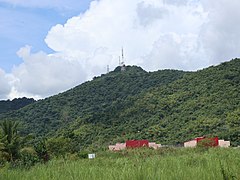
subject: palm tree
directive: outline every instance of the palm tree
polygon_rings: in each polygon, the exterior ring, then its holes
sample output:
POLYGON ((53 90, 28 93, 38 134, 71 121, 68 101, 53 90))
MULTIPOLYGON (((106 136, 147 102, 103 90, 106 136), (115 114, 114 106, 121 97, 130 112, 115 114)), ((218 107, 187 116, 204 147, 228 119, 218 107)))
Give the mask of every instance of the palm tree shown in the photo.
POLYGON ((8 121, 6 120, 0 123, 0 127, 2 131, 2 135, 3 137, 1 141, 2 145, 0 145, 0 146, 4 147, 2 149, 2 151, 5 151, 9 156, 9 160, 12 161, 18 157, 20 148, 20 143, 17 129, 19 125, 19 123, 18 122, 8 121))
POLYGON ((14 139, 15 136, 16 138, 17 133, 17 129, 19 125, 19 123, 18 122, 8 121, 7 120, 3 121, 1 124, 0 122, 0 126, 2 130, 3 136, 6 136, 7 138, 8 143, 10 144, 14 139))
POLYGON ((9 156, 7 152, 6 151, 6 146, 5 148, 6 140, 6 136, 5 138, 2 134, 1 128, 0 131, 0 162, 1 160, 0 164, 1 166, 1 162, 2 164, 5 160, 9 159, 9 156))
POLYGON ((0 151, 3 151, 5 149, 5 145, 1 140, 0 138, 0 151))

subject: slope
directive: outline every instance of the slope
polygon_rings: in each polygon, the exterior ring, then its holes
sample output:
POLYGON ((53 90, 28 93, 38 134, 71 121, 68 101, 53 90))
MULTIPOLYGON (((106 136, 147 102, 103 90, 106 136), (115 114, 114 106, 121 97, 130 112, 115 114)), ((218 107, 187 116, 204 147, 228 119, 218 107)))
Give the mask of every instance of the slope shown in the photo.
POLYGON ((167 84, 155 87, 142 92, 134 96, 127 97, 124 101, 114 102, 100 111, 93 111, 89 117, 80 119, 65 129, 59 131, 59 134, 80 141, 83 145, 94 144, 94 146, 99 146, 126 140, 127 139, 147 139, 165 144, 178 144, 195 137, 207 135, 212 136, 218 136, 225 139, 231 140, 232 145, 240 145, 240 65, 240 59, 236 59, 229 62, 222 63, 221 65, 214 67, 213 66, 197 72, 185 74, 182 78, 167 84))

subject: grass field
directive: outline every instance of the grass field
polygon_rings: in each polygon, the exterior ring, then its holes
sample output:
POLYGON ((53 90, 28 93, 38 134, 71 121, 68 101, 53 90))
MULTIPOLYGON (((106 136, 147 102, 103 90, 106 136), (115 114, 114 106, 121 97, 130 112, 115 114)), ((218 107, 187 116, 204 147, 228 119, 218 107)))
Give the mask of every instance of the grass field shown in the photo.
POLYGON ((88 180, 112 180, 110 179, 119 180, 140 180, 145 179, 156 180, 160 179, 165 180, 215 180, 224 180, 233 179, 240 180, 240 149, 234 149, 230 148, 226 149, 219 148, 203 149, 188 149, 180 148, 176 149, 172 148, 165 149, 166 148, 157 150, 145 149, 129 150, 118 152, 102 152, 96 153, 96 159, 74 159, 70 160, 58 159, 52 160, 46 164, 39 164, 28 170, 20 169, 11 169, 7 167, 0 169, 0 179, 3 180, 65 180, 71 179, 88 180))

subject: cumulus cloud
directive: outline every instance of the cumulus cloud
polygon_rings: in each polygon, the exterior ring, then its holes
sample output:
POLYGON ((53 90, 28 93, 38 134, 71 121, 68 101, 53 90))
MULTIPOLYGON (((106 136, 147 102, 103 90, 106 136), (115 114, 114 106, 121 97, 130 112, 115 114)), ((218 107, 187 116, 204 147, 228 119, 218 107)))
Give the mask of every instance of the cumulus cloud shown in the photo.
POLYGON ((116 61, 119 54, 118 50, 123 45, 127 53, 127 63, 140 65, 149 70, 155 70, 161 68, 175 68, 189 70, 200 68, 207 65, 204 59, 199 59, 199 55, 203 50, 198 37, 201 27, 207 20, 207 15, 200 3, 190 1, 180 6, 175 1, 143 0, 134 0, 130 1, 122 0, 117 0, 113 3, 109 0, 93 1, 90 8, 86 13, 70 19, 63 25, 58 24, 51 29, 45 40, 48 46, 55 51, 60 52, 85 59, 91 64, 98 63, 99 66, 106 66, 107 61, 100 63, 95 59, 89 57, 97 48, 104 48, 108 53, 112 54, 113 59, 107 62, 113 66, 116 61))
POLYGON ((214 1, 209 1, 203 0, 202 2, 204 9, 209 12, 209 21, 202 26, 202 30, 200 33, 200 37, 210 63, 213 64, 232 58, 239 57, 240 55, 240 28, 239 24, 240 16, 240 12, 237 7, 240 7, 240 1, 236 0, 233 0, 230 2, 226 0, 220 0, 216 2, 214 1))
POLYGON ((8 96, 11 90, 10 82, 10 78, 1 68, 0 70, 0 99, 6 99, 8 96))
POLYGON ((82 68, 82 65, 76 61, 71 61, 60 57, 56 54, 49 55, 43 52, 31 53, 31 48, 28 46, 22 48, 18 51, 18 55, 23 59, 23 63, 18 66, 13 68, 12 74, 14 75, 15 79, 14 85, 15 89, 15 93, 20 92, 30 96, 46 97, 68 89, 80 83, 87 78, 82 68))
POLYGON ((169 11, 166 8, 162 7, 156 7, 152 4, 148 4, 142 1, 143 2, 138 3, 137 8, 137 13, 140 18, 139 19, 140 24, 144 26, 146 26, 150 24, 156 20, 162 19, 164 16, 168 15, 169 11))
POLYGON ((155 70, 169 68, 187 70, 195 70, 209 66, 239 56, 240 42, 240 28, 238 24, 240 13, 237 8, 240 7, 240 1, 236 0, 220 0, 216 2, 204 0, 185 0, 181 1, 171 0, 113 0, 100 0, 98 1, 93 1, 87 11, 69 19, 65 24, 58 24, 52 27, 45 39, 46 45, 56 52, 52 54, 47 54, 43 52, 31 53, 30 48, 27 46, 21 49, 18 54, 23 60, 22 64, 14 68, 12 74, 15 78, 14 85, 14 92, 36 95, 43 97, 51 95, 64 90, 102 73, 106 73, 106 66, 110 64, 111 70, 118 65, 118 59, 122 45, 125 50, 126 64, 140 65, 147 70, 155 70))

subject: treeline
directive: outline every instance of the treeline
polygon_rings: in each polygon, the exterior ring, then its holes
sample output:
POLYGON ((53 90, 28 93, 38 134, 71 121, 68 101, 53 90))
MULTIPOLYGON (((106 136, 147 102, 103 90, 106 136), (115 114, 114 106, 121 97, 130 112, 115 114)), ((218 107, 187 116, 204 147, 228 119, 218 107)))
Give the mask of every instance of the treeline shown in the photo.
POLYGON ((62 137, 54 138, 39 137, 37 138, 32 134, 25 136, 21 136, 18 131, 21 125, 19 122, 15 121, 6 120, 1 122, 0 123, 0 169, 8 164, 7 168, 29 168, 36 164, 43 163, 47 162, 53 158, 66 158, 68 153, 71 157, 80 158, 87 158, 87 152, 77 151, 73 148, 73 144, 71 143, 71 139, 67 139, 62 137))
POLYGON ((9 111, 16 110, 17 110, 26 106, 35 102, 36 101, 32 98, 28 98, 24 97, 22 98, 16 98, 11 101, 12 100, 1 100, 0 103, 0 114, 3 113, 5 113, 9 111))

